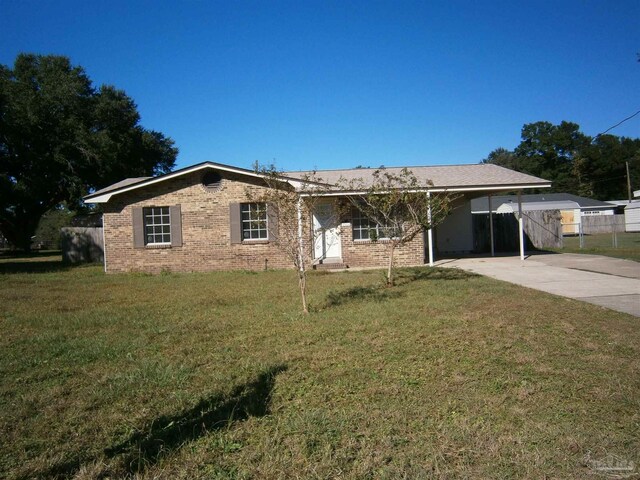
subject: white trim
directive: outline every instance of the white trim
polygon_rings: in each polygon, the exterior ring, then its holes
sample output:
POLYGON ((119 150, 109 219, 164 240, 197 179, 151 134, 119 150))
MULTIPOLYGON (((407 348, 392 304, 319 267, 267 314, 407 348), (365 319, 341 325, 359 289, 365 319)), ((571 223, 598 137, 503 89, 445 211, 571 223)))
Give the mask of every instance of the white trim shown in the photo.
POLYGON ((151 206, 147 207, 143 207, 143 227, 144 231, 145 247, 152 248, 160 248, 173 245, 172 244, 171 211, 169 206, 151 206), (162 230, 164 226, 169 226, 169 241, 155 241, 158 235, 163 239, 166 234, 163 232, 157 234, 154 227, 161 227, 162 230), (147 232, 147 227, 153 227, 153 231, 151 235, 154 241, 148 242, 149 235, 147 232), (168 223, 163 223, 162 217, 168 217, 168 223), (160 223, 155 223, 157 218, 159 218, 160 223), (167 210, 165 215, 162 210, 167 210), (150 217, 152 223, 148 223, 150 217), (160 211, 157 214, 156 211, 160 211))
POLYGON ((265 202, 244 202, 240 204, 240 214, 241 240, 244 243, 272 241, 269 234, 270 227, 269 224, 269 205, 265 202), (260 223, 262 221, 260 217, 263 213, 264 217, 264 228, 253 228, 253 224, 256 222, 260 223), (255 238, 251 237, 252 232, 257 232, 258 236, 255 238), (263 230, 266 235, 264 238, 259 236, 263 230), (245 239, 245 232, 249 232, 250 237, 245 239), (244 220, 244 214, 248 214, 248 220, 244 220), (256 206, 254 211, 251 206, 256 206), (252 218, 255 213, 256 218, 252 218))
MULTIPOLYGON (((252 172, 248 170, 210 162, 207 162, 153 178, 141 181, 131 185, 115 189, 93 197, 94 193, 83 198, 84 203, 107 203, 113 195, 119 194, 158 183, 177 177, 205 169, 213 169, 236 174, 257 178, 266 178, 263 174, 252 172)), ((297 189, 310 183, 282 176, 282 180, 285 181, 297 189)))

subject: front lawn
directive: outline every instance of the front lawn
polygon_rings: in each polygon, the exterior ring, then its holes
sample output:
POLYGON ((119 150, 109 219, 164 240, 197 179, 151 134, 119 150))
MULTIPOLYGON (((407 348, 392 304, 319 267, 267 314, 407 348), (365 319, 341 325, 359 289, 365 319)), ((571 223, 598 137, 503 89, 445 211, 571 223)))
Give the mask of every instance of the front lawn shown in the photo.
POLYGON ((0 478, 10 478, 219 478, 601 478, 594 462, 610 456, 640 465, 640 323, 635 317, 458 271, 423 268, 401 270, 397 288, 382 288, 382 272, 314 273, 310 277, 312 314, 300 316, 295 273, 286 271, 147 275, 104 275, 99 266, 64 268, 55 259, 43 257, 41 269, 22 259, 0 259, 0 478))

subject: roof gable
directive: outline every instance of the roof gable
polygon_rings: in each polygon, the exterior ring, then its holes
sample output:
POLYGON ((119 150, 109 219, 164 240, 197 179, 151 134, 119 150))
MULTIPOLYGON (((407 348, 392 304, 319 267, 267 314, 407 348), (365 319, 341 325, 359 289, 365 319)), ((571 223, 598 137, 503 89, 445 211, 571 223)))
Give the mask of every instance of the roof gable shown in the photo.
MULTIPOLYGON (((210 169, 224 172, 228 172, 243 176, 254 178, 265 178, 263 174, 250 170, 212 162, 204 162, 191 166, 187 167, 165 174, 154 177, 142 177, 126 179, 104 188, 86 196, 82 199, 87 203, 106 203, 114 195, 166 181, 198 171, 210 169)), ((281 177, 295 188, 303 183, 302 179, 281 177)))

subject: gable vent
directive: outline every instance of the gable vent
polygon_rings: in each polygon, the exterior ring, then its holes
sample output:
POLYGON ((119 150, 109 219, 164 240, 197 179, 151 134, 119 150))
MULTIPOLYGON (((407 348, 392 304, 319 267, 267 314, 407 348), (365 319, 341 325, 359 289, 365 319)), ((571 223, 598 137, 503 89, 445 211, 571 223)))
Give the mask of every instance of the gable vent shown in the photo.
POLYGON ((202 184, 206 191, 216 191, 220 189, 222 181, 222 176, 218 173, 213 171, 209 171, 203 175, 202 180, 202 184))

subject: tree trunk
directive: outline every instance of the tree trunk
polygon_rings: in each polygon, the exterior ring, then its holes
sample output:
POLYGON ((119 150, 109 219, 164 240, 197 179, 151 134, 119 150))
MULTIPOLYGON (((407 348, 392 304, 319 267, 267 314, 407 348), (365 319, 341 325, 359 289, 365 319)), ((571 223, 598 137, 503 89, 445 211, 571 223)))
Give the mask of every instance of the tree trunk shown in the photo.
POLYGON ((299 280, 299 284, 303 311, 304 314, 309 314, 308 310, 306 296, 306 271, 300 268, 298 271, 299 280))
POLYGON ((393 241, 390 245, 389 261, 388 265, 387 280, 387 286, 393 286, 394 284, 393 273, 393 268, 394 254, 396 246, 394 242, 393 241))

